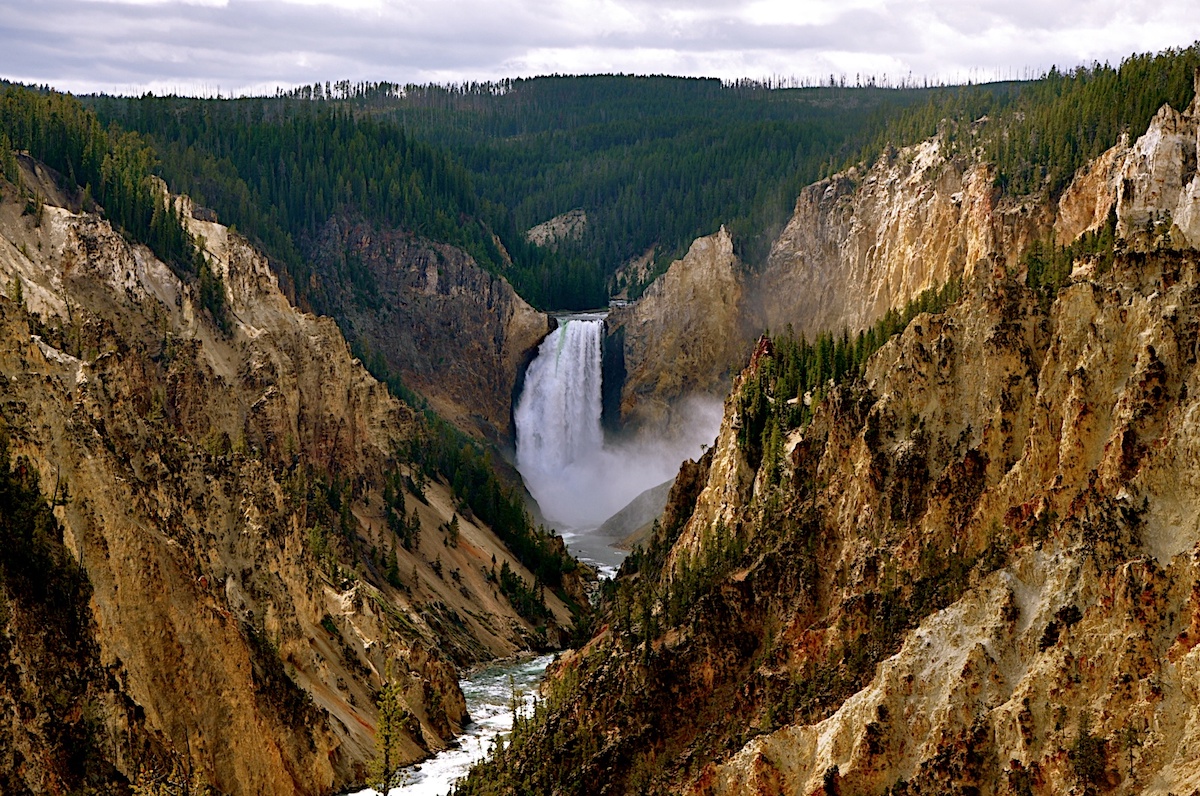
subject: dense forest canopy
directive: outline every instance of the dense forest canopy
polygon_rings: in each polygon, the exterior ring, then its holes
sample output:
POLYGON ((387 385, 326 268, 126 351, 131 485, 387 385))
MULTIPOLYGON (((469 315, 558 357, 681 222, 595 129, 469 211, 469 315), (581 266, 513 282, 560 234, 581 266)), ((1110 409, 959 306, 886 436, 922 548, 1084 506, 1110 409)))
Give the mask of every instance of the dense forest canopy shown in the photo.
POLYGON ((525 270, 538 270, 544 254, 523 242, 497 209, 480 200, 470 175, 443 150, 415 139, 393 123, 351 113, 349 108, 266 99, 212 100, 146 96, 137 100, 102 97, 90 101, 101 118, 145 134, 161 155, 163 175, 174 190, 190 194, 196 201, 213 207, 221 218, 260 243, 294 285, 298 298, 319 311, 327 311, 323 281, 335 275, 313 274, 304 247, 334 213, 360 214, 379 225, 402 228, 427 238, 460 246, 490 271, 505 271, 505 248, 517 256, 520 266, 505 273, 519 288, 526 286, 525 270))
POLYGON ((980 158, 996 166, 998 186, 1009 195, 1046 194, 1057 197, 1080 168, 1117 142, 1122 134, 1128 134, 1131 140, 1144 133, 1155 113, 1165 104, 1182 111, 1194 100, 1196 71, 1200 66, 1200 44, 1186 48, 1131 56, 1116 67, 1098 63, 1064 72, 1054 68, 1037 80, 1018 83, 952 87, 934 92, 926 103, 908 109, 885 120, 876 120, 872 142, 846 164, 875 157, 886 147, 923 140, 942 132, 952 151, 977 149, 980 158))
POLYGON ((526 299, 542 309, 580 308, 605 304, 615 271, 626 261, 654 247, 662 265, 683 252, 693 239, 728 225, 752 260, 766 252, 772 234, 785 220, 800 187, 865 144, 868 121, 922 101, 925 89, 838 88, 771 89, 755 84, 722 85, 719 81, 661 77, 597 76, 540 78, 461 87, 338 84, 269 98, 206 100, 172 97, 86 98, 101 119, 141 133, 157 147, 163 175, 175 190, 187 192, 261 243, 290 276, 300 298, 321 310, 321 296, 307 294, 314 282, 305 261, 305 245, 333 212, 351 212, 381 225, 396 226, 467 249, 485 268, 506 276, 526 299), (575 207, 586 210, 590 222, 582 238, 553 250, 526 243, 525 229, 575 207))
POLYGON ((517 227, 523 230, 576 207, 586 211, 590 223, 581 240, 565 244, 565 250, 590 259, 608 278, 625 262, 655 247, 660 266, 683 253, 694 238, 713 232, 723 223, 732 230, 747 259, 760 260, 789 212, 800 188, 862 146, 870 118, 885 117, 923 101, 929 90, 830 86, 782 89, 748 81, 726 84, 714 79, 599 75, 580 77, 556 76, 460 86, 343 86, 305 96, 341 97, 358 109, 392 119, 422 138, 438 141, 461 158, 488 199, 509 209, 517 227))
POLYGON ((503 274, 527 300, 542 309, 575 309, 605 304, 622 264, 653 250, 659 272, 695 239, 726 224, 749 265, 761 263, 803 186, 836 169, 875 158, 888 146, 903 146, 942 132, 951 151, 973 150, 997 166, 999 186, 1010 194, 1060 192, 1077 169, 1127 133, 1138 136, 1162 104, 1184 107, 1191 101, 1198 50, 1194 47, 1129 57, 1118 67, 1096 64, 1067 71, 1051 70, 1038 80, 949 87, 818 86, 786 89, 749 81, 615 75, 541 77, 451 86, 337 82, 252 99, 86 98, 101 119, 140 133, 155 147, 163 175, 174 189, 188 192, 263 245, 310 305, 321 310, 321 276, 310 273, 304 248, 333 212, 347 212, 465 248, 488 270, 503 274), (587 226, 580 237, 543 249, 524 240, 528 228, 575 208, 587 212, 587 226))

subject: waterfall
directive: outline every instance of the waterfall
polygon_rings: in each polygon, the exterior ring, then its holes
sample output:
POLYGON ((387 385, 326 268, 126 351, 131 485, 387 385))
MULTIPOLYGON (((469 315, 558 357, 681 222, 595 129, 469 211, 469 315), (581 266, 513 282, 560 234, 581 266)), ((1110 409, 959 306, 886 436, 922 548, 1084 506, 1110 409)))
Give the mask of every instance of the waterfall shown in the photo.
POLYGON ((603 331, 603 316, 576 316, 563 319, 559 327, 544 340, 526 373, 524 388, 514 414, 517 442, 517 465, 549 520, 575 526, 588 523, 592 518, 578 498, 578 490, 588 488, 587 479, 594 474, 589 466, 603 449, 603 433, 601 427, 601 346, 603 331))
POLYGON ((544 340, 526 373, 523 389, 514 412, 517 448, 516 465, 547 520, 563 534, 576 553, 601 562, 616 554, 607 545, 612 539, 593 538, 591 532, 643 492, 674 477, 684 459, 697 458, 716 435, 723 411, 720 399, 691 397, 673 405, 673 427, 606 444, 601 425, 602 399, 602 346, 605 314, 595 313, 560 317, 560 326, 544 340))

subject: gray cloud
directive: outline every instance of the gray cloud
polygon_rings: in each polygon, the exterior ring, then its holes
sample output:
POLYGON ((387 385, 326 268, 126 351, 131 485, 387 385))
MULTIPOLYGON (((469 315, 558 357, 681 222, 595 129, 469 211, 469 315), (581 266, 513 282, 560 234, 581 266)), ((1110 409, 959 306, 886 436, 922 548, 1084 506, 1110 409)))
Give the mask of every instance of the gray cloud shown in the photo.
POLYGON ((908 75, 954 80, 1020 76, 1057 64, 1068 67, 1094 60, 1116 62, 1127 54, 1189 44, 1200 36, 1200 19, 1189 0, 1135 3, 1128 0, 984 0, 972 4, 955 0, 743 0, 739 2, 622 0, 508 0, 357 0, 348 6, 314 0, 228 0, 117 2, 101 0, 0 0, 0 76, 78 91, 125 91, 242 92, 328 80, 458 81, 544 73, 651 72, 727 77, 780 75, 815 78, 836 74, 908 75))

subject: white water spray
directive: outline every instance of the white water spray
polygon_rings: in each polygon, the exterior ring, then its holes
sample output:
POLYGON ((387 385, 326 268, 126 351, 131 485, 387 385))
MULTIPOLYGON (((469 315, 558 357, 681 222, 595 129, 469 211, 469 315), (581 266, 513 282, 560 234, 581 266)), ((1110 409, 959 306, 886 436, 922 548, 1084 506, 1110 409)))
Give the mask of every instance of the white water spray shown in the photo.
POLYGON ((588 316, 567 319, 543 341, 536 357, 527 370, 524 389, 515 412, 517 431, 517 463, 522 472, 552 475, 588 458, 601 449, 603 442, 601 425, 602 395, 601 347, 604 319, 588 316))
POLYGON ((560 326, 542 342, 536 357, 527 370, 524 387, 514 413, 517 443, 517 466, 547 519, 570 539, 574 532, 593 530, 644 491, 674 477, 683 459, 700 457, 703 443, 711 444, 720 425, 721 403, 712 399, 687 402, 688 412, 680 412, 681 422, 667 436, 623 441, 616 445, 605 445, 601 423, 603 314, 560 317, 560 326))

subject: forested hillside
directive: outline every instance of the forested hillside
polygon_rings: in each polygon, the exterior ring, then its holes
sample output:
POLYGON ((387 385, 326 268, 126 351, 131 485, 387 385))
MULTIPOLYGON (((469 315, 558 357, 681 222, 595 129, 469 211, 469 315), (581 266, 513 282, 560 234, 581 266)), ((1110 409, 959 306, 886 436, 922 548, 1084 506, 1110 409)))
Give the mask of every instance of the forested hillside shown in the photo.
POLYGON ((330 279, 351 280, 360 291, 371 291, 371 275, 351 264, 344 273, 314 273, 309 257, 312 240, 333 213, 351 213, 388 228, 397 228, 464 249, 488 270, 504 274, 523 292, 554 305, 562 289, 580 279, 567 264, 542 262, 553 255, 526 244, 500 209, 481 200, 470 174, 442 149, 414 139, 395 124, 355 114, 345 107, 275 99, 215 100, 147 97, 136 100, 102 97, 89 100, 101 118, 144 133, 157 146, 162 173, 174 190, 187 193, 262 245, 292 284, 298 298, 319 311, 329 312, 330 279), (557 282, 537 282, 542 272, 555 273, 557 282))
POLYGON ((525 299, 541 309, 579 308, 604 304, 621 265, 653 249, 659 271, 694 240, 726 224, 745 263, 760 264, 802 187, 836 168, 874 159, 881 152, 944 132, 947 143, 964 151, 978 147, 997 168, 1000 189, 1015 194, 1058 192, 1081 164, 1115 142, 1120 133, 1141 134, 1160 105, 1187 106, 1199 57, 1193 48, 1130 57, 1118 67, 1096 64, 1067 71, 1054 69, 1036 81, 933 88, 842 87, 774 88, 751 82, 612 75, 523 79, 456 86, 339 83, 310 86, 273 97, 235 100, 88 98, 100 117, 145 134, 157 149, 163 174, 174 189, 188 192, 259 241, 291 277, 300 298, 324 310, 322 281, 335 276, 369 291, 370 275, 350 263, 337 275, 313 274, 305 248, 331 213, 343 212, 461 247, 492 273, 503 274, 525 299), (549 251, 526 243, 523 232, 536 224, 577 207, 588 214, 582 235, 549 251))
POLYGON ((622 263, 655 246, 660 266, 683 254, 693 239, 727 225, 747 260, 760 261, 789 212, 799 189, 861 147, 873 118, 885 118, 924 100, 929 90, 866 87, 772 88, 748 80, 731 86, 714 79, 603 75, 582 77, 547 77, 450 88, 431 86, 342 88, 356 105, 393 118, 422 137, 443 142, 462 159, 488 197, 510 209, 517 227, 525 229, 578 206, 588 212, 589 228, 569 249, 595 262, 608 276, 622 263))
MULTIPOLYGON (((62 174, 71 186, 83 186, 83 193, 77 199, 83 209, 90 209, 98 201, 111 221, 136 241, 145 243, 180 275, 199 280, 204 304, 222 328, 227 326, 223 292, 216 276, 184 227, 175 210, 149 181, 158 163, 153 150, 139 135, 114 128, 105 129, 94 115, 73 98, 53 92, 32 90, 5 84, 0 95, 0 176, 12 183, 20 182, 16 151, 26 152, 62 174)), ((31 196, 28 211, 41 214, 36 198, 31 196)))
POLYGON ((983 160, 996 166, 998 187, 1010 195, 1042 193, 1057 197, 1079 168, 1116 143, 1122 133, 1134 139, 1145 132, 1154 114, 1165 104, 1181 110, 1192 102, 1196 69, 1200 67, 1200 45, 1187 48, 1130 56, 1117 67, 1099 64, 1063 71, 1052 69, 1038 81, 999 85, 963 86, 941 89, 924 102, 880 123, 870 144, 846 163, 876 158, 885 148, 923 140, 942 132, 953 149, 965 151, 980 147, 983 160))
MULTIPOLYGON (((333 276, 311 273, 305 248, 331 213, 349 212, 386 227, 397 227, 463 248, 490 271, 503 274, 526 300, 544 310, 604 305, 619 265, 653 247, 662 266, 684 251, 693 239, 727 224, 751 260, 760 259, 787 216, 799 188, 865 145, 868 131, 899 109, 921 102, 927 91, 868 88, 769 89, 755 84, 724 86, 716 80, 598 76, 542 78, 458 87, 339 84, 270 98, 219 100, 93 97, 87 100, 102 119, 142 132, 157 146, 163 174, 174 190, 185 191, 257 240, 292 277, 298 296, 323 309, 321 280, 333 276), (590 220, 582 238, 552 251, 527 244, 523 231, 574 207, 585 209, 590 220)), ((366 282, 370 276, 352 270, 335 276, 366 282)))

